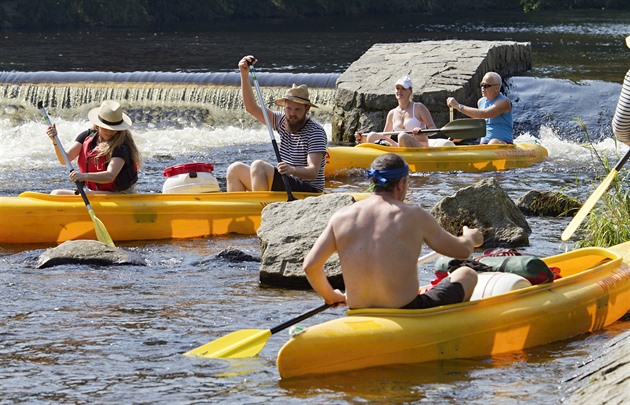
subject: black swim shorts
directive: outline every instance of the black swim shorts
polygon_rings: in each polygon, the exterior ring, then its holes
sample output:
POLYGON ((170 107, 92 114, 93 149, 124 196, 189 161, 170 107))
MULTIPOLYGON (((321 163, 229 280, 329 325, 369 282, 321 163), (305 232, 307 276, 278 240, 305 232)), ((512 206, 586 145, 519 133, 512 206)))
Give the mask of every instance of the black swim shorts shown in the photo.
POLYGON ((412 301, 400 309, 423 309, 463 302, 465 294, 463 286, 458 282, 451 283, 450 277, 447 277, 426 292, 419 295, 412 301))
MULTIPOLYGON (((321 193, 321 191, 304 182, 300 179, 294 176, 286 176, 289 183, 291 190, 297 192, 299 191, 304 192, 321 193)), ((282 175, 281 176, 275 167, 274 170, 274 176, 271 191, 286 191, 282 175)))

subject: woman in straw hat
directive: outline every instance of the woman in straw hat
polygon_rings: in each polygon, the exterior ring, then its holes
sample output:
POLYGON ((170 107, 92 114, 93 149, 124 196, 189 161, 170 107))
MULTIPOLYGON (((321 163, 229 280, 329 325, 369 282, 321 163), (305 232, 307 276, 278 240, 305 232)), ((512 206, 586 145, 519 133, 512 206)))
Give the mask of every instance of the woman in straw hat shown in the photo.
MULTIPOLYGON (((625 77, 615 113, 613 118, 612 125, 613 131, 618 140, 630 146, 630 71, 629 69, 625 76, 625 77)), ((630 49, 630 35, 626 39, 626 44, 630 49)))
MULTIPOLYGON (((275 100, 275 104, 284 108, 284 113, 276 112, 267 109, 271 127, 280 134, 280 162, 275 166, 263 160, 255 160, 250 166, 242 162, 235 162, 228 167, 226 179, 228 192, 235 191, 286 191, 282 177, 286 178, 292 191, 315 192, 322 192, 324 188, 324 173, 327 136, 322 126, 308 117, 310 107, 317 108, 310 100, 307 85, 294 86, 287 90, 285 96, 275 100)), ((263 108, 256 103, 249 77, 250 67, 257 60, 250 55, 242 58, 238 65, 241 77, 241 88, 245 109, 261 123, 266 124, 263 108)))
MULTIPOLYGON (((73 170, 70 174, 71 182, 84 182, 88 193, 134 193, 138 175, 138 169, 141 163, 139 153, 130 131, 132 121, 122 110, 120 103, 110 100, 106 100, 98 107, 91 110, 88 114, 88 118, 93 124, 92 128, 80 133, 75 140, 66 151, 69 160, 78 159, 79 172, 73 170)), ((55 124, 48 126, 46 133, 52 140, 59 162, 66 165, 62 154, 58 148, 62 146, 55 143, 57 132, 55 124)), ((76 194, 75 190, 53 190, 51 194, 63 195, 76 194)))

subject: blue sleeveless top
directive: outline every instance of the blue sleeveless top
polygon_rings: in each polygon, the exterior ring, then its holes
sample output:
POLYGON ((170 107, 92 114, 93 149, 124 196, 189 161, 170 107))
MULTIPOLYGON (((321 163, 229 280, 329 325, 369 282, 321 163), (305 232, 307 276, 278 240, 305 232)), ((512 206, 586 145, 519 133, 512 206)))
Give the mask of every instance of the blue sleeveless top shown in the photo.
MULTIPOLYGON (((513 119, 512 108, 510 111, 493 118, 486 118, 486 136, 481 139, 480 144, 487 144, 491 139, 497 139, 512 144, 513 142, 513 119)), ((489 102, 484 96, 479 103, 479 108, 482 110, 486 109, 495 104, 499 100, 507 97, 500 93, 497 98, 489 102)))

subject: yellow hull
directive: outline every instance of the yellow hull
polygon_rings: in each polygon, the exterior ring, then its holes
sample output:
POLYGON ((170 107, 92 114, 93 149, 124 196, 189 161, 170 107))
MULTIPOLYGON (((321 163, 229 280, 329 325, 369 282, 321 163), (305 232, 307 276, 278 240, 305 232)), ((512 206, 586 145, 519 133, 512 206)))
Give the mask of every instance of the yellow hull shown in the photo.
MULTIPOLYGON (((262 208, 270 203, 287 201, 287 194, 283 192, 218 192, 199 194, 127 194, 89 195, 89 201, 96 215, 103 223, 114 241, 166 239, 173 238, 190 238, 233 233, 242 234, 255 234, 260 224, 262 208)), ((67 240, 86 239, 96 239, 94 225, 80 196, 59 196, 30 192, 26 192, 17 197, 0 197, 0 243, 18 244, 29 243, 59 243, 67 240)), ((295 197, 301 199, 319 194, 303 193, 293 193, 295 197)), ((351 194, 356 198, 361 198, 362 194, 351 194)))
POLYGON ((513 145, 479 145, 423 148, 406 148, 390 147, 374 144, 361 144, 354 147, 332 147, 327 149, 327 162, 324 173, 329 176, 341 173, 349 169, 358 168, 368 169, 375 158, 382 154, 390 152, 395 153, 403 157, 409 165, 411 172, 428 172, 459 171, 474 172, 497 171, 515 168, 524 168, 543 161, 548 155, 547 150, 541 145, 521 143, 513 145))
POLYGON ((347 311, 348 316, 306 328, 304 332, 292 337, 278 353, 277 364, 280 376, 284 378, 340 372, 384 365, 416 363, 446 359, 479 357, 520 350, 564 339, 606 327, 620 318, 630 310, 630 241, 608 249, 598 248, 586 248, 543 259, 547 264, 561 269, 562 278, 548 284, 538 285, 475 301, 423 310, 362 309, 347 311))

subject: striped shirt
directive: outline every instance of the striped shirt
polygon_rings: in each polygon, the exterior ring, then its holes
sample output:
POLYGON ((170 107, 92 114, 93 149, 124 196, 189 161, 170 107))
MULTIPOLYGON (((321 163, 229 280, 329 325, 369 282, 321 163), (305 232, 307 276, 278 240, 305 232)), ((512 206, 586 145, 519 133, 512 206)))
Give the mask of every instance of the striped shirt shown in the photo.
POLYGON ((320 191, 323 191, 325 183, 324 177, 325 157, 327 142, 327 136, 322 126, 311 119, 307 119, 306 123, 300 131, 294 134, 287 131, 285 126, 286 118, 285 113, 273 112, 273 123, 274 129, 280 134, 280 154, 282 161, 296 167, 303 167, 307 166, 307 156, 311 153, 323 153, 322 159, 318 173, 316 178, 311 180, 306 179, 302 179, 303 182, 310 185, 320 191))
POLYGON ((619 141, 626 143, 630 143, 630 69, 626 74, 617 106, 612 122, 613 132, 619 141))

